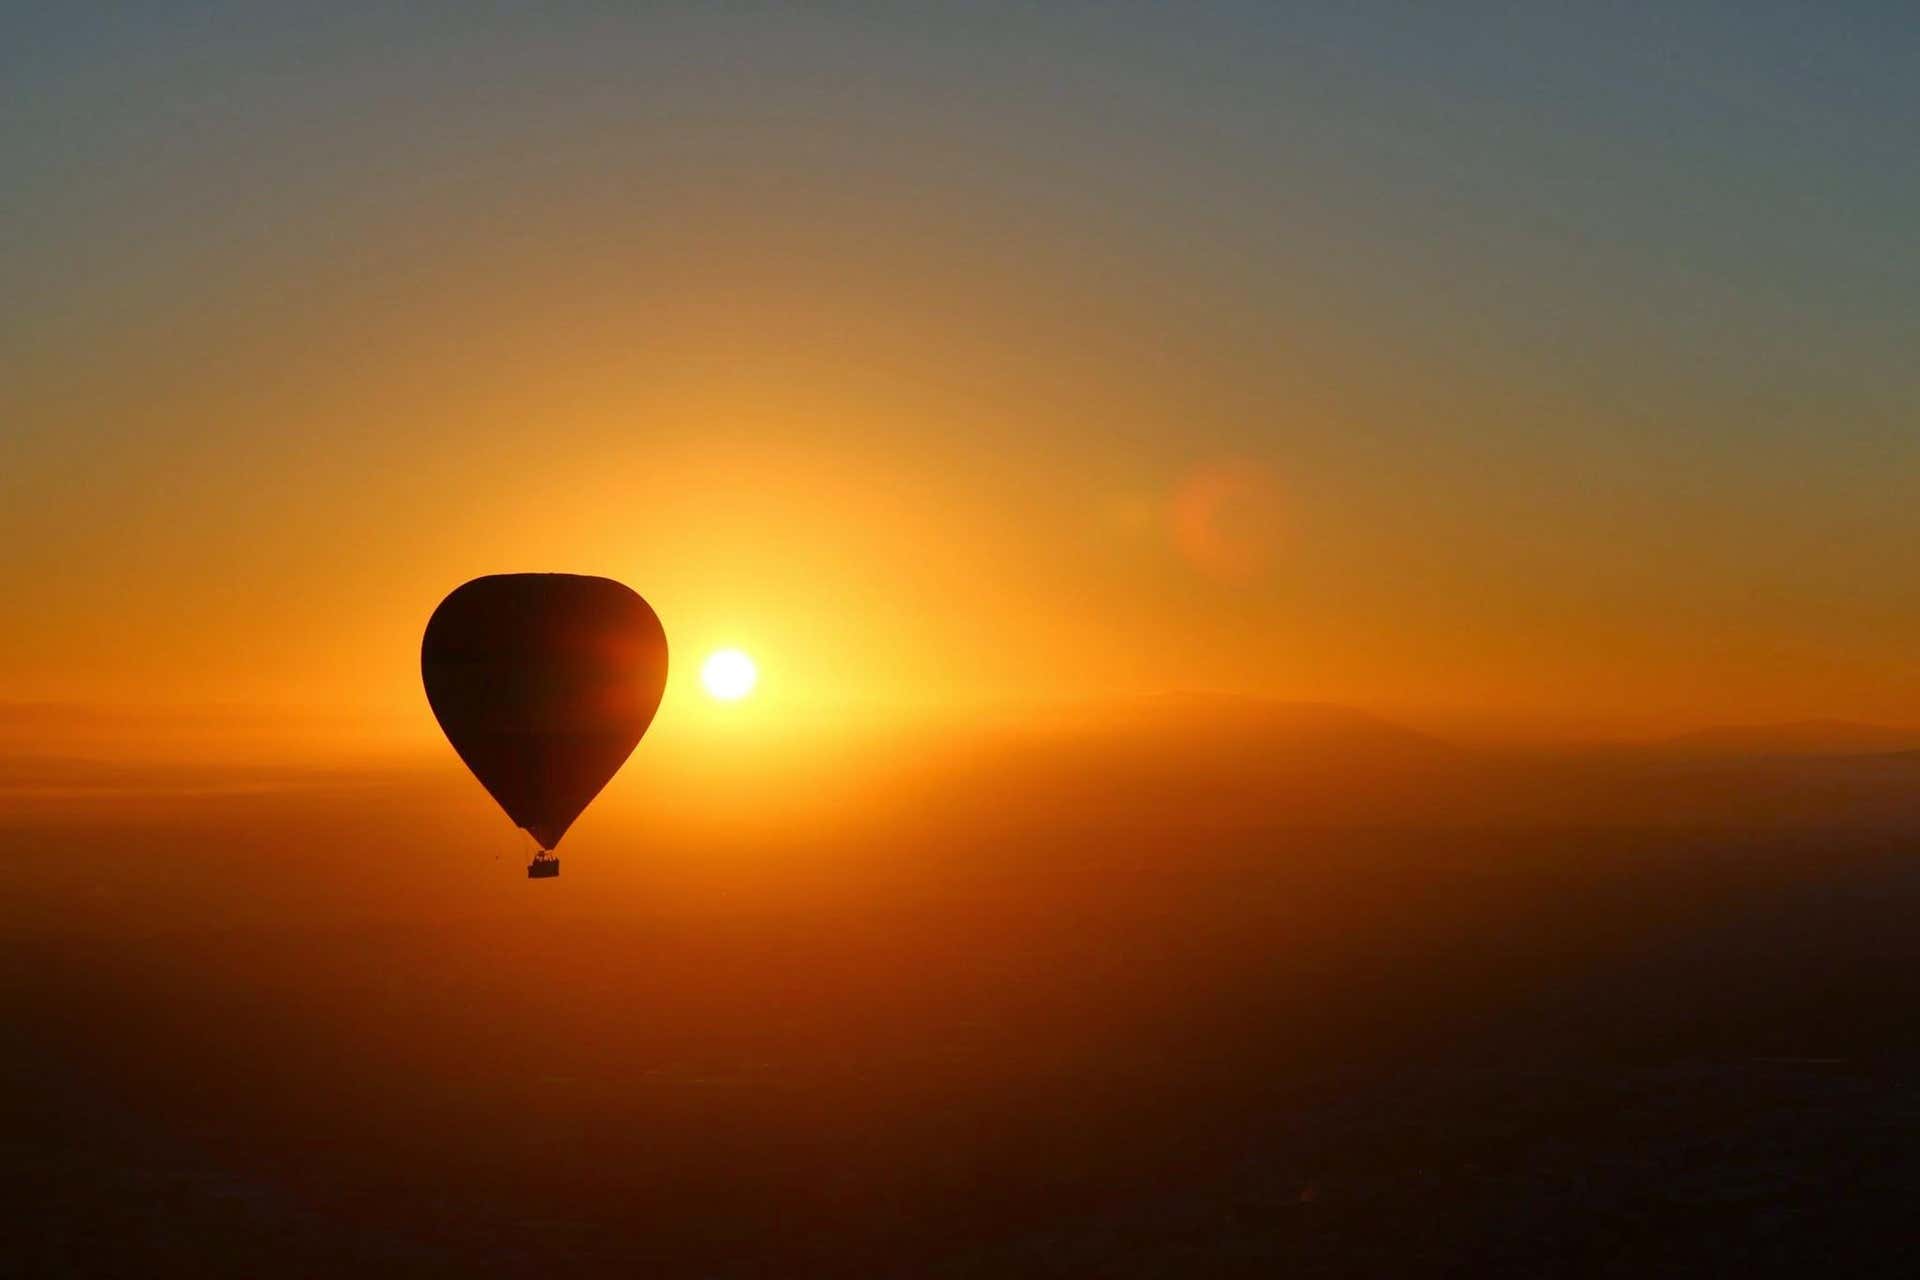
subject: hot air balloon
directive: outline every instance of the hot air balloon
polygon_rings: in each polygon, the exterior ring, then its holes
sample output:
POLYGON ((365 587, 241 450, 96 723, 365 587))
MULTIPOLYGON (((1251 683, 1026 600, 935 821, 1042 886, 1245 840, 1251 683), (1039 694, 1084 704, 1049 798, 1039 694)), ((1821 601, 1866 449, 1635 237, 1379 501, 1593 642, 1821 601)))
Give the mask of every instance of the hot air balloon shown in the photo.
POLYGON ((551 852, 583 810, 621 767, 648 728, 662 697, 669 660, 665 633, 653 609, 633 590, 611 579, 564 574, 514 574, 479 577, 457 588, 439 604, 427 624, 421 651, 422 677, 430 707, 459 757, 516 825, 528 831, 540 847, 527 873, 535 879, 558 875, 558 859, 551 852))

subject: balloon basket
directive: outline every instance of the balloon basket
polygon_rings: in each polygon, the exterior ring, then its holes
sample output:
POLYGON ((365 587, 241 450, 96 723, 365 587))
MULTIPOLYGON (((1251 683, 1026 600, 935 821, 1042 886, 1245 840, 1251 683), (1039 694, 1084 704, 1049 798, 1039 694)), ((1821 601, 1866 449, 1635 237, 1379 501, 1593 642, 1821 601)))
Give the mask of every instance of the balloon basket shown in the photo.
POLYGON ((560 861, 555 857, 543 855, 535 858, 529 865, 527 871, 528 878, 532 879, 543 878, 554 878, 558 876, 560 871, 560 861))

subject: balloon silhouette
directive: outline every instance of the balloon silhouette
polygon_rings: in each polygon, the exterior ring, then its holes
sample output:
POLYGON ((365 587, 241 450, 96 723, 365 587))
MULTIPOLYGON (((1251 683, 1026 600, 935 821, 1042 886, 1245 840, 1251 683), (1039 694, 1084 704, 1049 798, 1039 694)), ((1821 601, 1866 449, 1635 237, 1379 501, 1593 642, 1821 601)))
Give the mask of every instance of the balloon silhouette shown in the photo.
MULTIPOLYGON (((421 649, 422 677, 430 707, 457 754, 516 825, 528 830, 544 851, 552 849, 630 755, 656 714, 669 665, 665 633, 653 609, 631 589, 607 578, 560 574, 515 574, 479 577, 455 589, 437 607, 427 625, 421 649)), ((537 860, 529 874, 555 874, 558 862, 537 860)))

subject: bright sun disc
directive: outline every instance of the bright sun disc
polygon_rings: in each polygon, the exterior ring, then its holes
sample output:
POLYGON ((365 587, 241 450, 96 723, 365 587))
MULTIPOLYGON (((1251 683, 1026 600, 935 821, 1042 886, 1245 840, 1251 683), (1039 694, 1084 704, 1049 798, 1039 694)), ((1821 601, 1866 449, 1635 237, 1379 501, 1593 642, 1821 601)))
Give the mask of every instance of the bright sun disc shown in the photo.
POLYGON ((744 697, 752 690, 757 680, 757 670, 752 660, 744 653, 736 649, 722 649, 712 654, 703 665, 700 678, 710 694, 718 699, 730 701, 744 697))

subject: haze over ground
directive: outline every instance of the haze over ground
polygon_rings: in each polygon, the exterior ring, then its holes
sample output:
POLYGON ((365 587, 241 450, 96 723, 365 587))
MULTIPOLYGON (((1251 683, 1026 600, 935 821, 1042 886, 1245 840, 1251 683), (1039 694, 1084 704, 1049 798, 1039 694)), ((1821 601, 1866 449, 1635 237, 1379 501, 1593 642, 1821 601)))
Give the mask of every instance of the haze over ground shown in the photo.
POLYGON ((1870 1269, 1896 1254, 1915 1168, 1912 1081, 1920 768, 1910 753, 1754 755, 1612 747, 1578 752, 1463 748, 1340 709, 1181 704, 1127 709, 1131 728, 1071 726, 865 766, 863 789, 720 814, 659 806, 639 770, 571 833, 561 881, 528 883, 524 846, 451 764, 345 770, 13 768, 0 835, 19 880, 5 907, 10 1236, 30 1275, 151 1270, 202 1274, 528 1272, 1067 1274, 1483 1272, 1870 1269))

